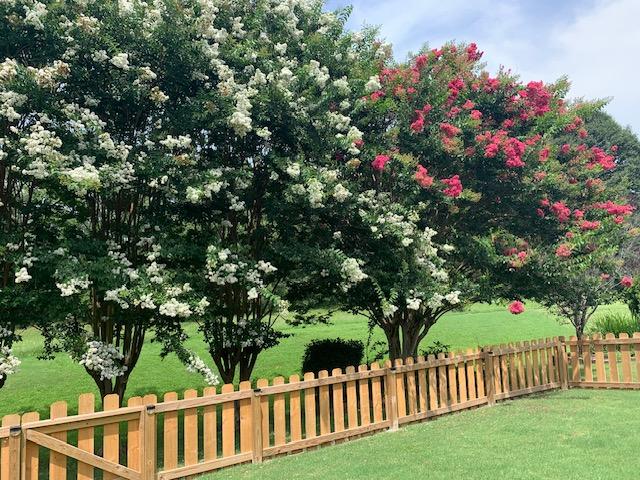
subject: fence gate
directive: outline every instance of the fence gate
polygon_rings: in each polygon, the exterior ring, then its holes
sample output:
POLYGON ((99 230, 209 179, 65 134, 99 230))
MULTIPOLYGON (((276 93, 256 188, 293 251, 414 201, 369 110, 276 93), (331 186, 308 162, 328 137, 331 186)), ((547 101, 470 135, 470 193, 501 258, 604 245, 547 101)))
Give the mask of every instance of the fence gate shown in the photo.
POLYGON ((155 439, 155 417, 146 415, 147 410, 139 397, 124 408, 119 408, 117 395, 110 395, 104 398, 104 411, 94 412, 94 395, 80 396, 79 415, 67 416, 67 402, 57 402, 51 406, 51 419, 41 421, 36 418, 22 418, 22 474, 19 478, 23 480, 38 480, 40 471, 46 472, 45 476, 52 480, 65 480, 69 477, 81 480, 90 480, 94 478, 95 470, 102 470, 104 480, 113 480, 120 478, 131 480, 142 480, 150 477, 144 473, 148 463, 155 470, 155 444, 152 449, 144 443, 146 438, 155 439), (49 465, 40 465, 40 452, 41 448, 49 453, 49 465), (121 442, 120 427, 126 424, 126 442, 121 442), (152 458, 153 463, 146 461, 147 454, 152 458))

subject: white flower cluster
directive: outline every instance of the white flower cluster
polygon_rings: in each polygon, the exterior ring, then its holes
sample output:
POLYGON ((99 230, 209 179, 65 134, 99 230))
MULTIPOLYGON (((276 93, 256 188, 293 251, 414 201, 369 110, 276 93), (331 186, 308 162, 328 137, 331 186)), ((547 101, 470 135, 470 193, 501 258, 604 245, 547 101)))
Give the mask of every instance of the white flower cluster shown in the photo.
POLYGON ((0 349, 0 380, 5 379, 8 375, 16 373, 18 366, 22 363, 19 359, 12 354, 12 351, 9 347, 3 346, 0 349))
POLYGON ((434 294, 428 302, 428 306, 433 309, 438 308, 445 304, 445 302, 451 305, 456 305, 460 303, 460 299, 459 297, 461 293, 460 291, 453 291, 445 295, 438 294, 434 294))
POLYGON ((108 379, 110 380, 121 376, 127 371, 127 367, 121 363, 124 358, 123 354, 113 346, 99 341, 89 341, 86 345, 87 349, 78 362, 88 370, 99 373, 101 380, 108 379))
POLYGON ((382 87, 379 76, 375 75, 376 76, 371 76, 365 85, 365 91, 368 93, 372 93, 381 89, 382 87))
POLYGON ((330 77, 328 69, 326 66, 321 67, 319 62, 315 60, 311 60, 309 63, 309 73, 319 87, 323 89, 326 85, 330 77))
POLYGON ((7 329, 0 326, 0 380, 6 379, 7 376, 16 372, 18 367, 21 363, 19 359, 14 356, 11 349, 8 345, 2 345, 4 339, 10 338, 13 334, 7 329))
POLYGON ((171 299, 159 306, 159 313, 165 316, 172 317, 189 318, 192 314, 191 306, 187 303, 178 301, 176 298, 171 298, 171 299))
POLYGON ((187 371, 194 373, 200 373, 204 378, 206 383, 211 386, 218 385, 220 381, 219 377, 210 369, 200 357, 195 354, 196 353, 191 352, 186 366, 187 371))
POLYGON ((342 285, 342 289, 346 292, 354 285, 369 277, 361 270, 360 264, 357 259, 351 258, 347 258, 342 262, 341 267, 341 272, 343 279, 342 285))
POLYGON ((240 260, 239 256, 228 249, 224 249, 220 250, 211 245, 208 250, 207 265, 207 276, 212 283, 222 286, 226 285, 241 284, 247 289, 247 296, 248 300, 254 300, 258 298, 261 290, 265 288, 263 276, 277 271, 277 268, 269 262, 260 260, 252 266, 247 262, 240 260))
POLYGON ((56 287, 61 291, 61 296, 64 297, 70 296, 79 292, 87 288, 91 284, 87 275, 83 278, 72 278, 63 282, 56 283, 56 287))

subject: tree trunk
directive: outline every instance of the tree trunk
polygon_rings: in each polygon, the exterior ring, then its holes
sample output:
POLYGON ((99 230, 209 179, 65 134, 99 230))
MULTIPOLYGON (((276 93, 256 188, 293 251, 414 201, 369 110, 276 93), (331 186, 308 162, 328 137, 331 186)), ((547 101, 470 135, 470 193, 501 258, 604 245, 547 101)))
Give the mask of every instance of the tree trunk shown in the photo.
POLYGON ((3 387, 7 379, 7 376, 6 375, 1 378, 0 379, 0 390, 3 387))
POLYGON ((414 358, 418 356, 418 350, 419 344, 422 338, 425 338, 421 335, 420 328, 422 326, 418 326, 418 328, 413 328, 401 327, 403 340, 402 343, 402 357, 405 358, 412 357, 414 358))
MULTIPOLYGON (((392 362, 397 359, 402 358, 402 349, 398 326, 395 324, 391 325, 386 325, 382 327, 386 337, 388 346, 389 353, 389 357, 392 362)), ((378 322, 378 325, 383 325, 382 323, 378 322)))

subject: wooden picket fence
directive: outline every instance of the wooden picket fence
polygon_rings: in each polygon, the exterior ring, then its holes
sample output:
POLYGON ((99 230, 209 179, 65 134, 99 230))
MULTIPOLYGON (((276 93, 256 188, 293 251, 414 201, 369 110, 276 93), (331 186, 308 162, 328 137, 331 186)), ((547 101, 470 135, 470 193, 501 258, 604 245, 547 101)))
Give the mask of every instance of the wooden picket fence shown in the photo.
POLYGON ((238 390, 230 383, 219 389, 206 387, 200 396, 196 390, 186 390, 180 399, 176 392, 166 393, 160 401, 153 395, 129 398, 127 406, 119 407, 117 396, 106 396, 101 411, 96 411, 94 395, 85 393, 79 397, 77 414, 69 415, 65 401, 51 404, 49 419, 41 420, 36 412, 4 416, 0 430, 0 480, 49 480, 88 479, 168 480, 191 476, 246 462, 259 463, 264 459, 385 430, 396 430, 399 425, 423 420, 456 411, 492 404, 500 400, 558 388, 591 387, 640 388, 640 333, 630 337, 585 338, 579 346, 576 339, 553 338, 415 358, 332 371, 291 377, 240 383, 238 390), (632 356, 636 366, 636 375, 631 372, 632 356), (596 377, 592 371, 592 357, 595 357, 596 377))

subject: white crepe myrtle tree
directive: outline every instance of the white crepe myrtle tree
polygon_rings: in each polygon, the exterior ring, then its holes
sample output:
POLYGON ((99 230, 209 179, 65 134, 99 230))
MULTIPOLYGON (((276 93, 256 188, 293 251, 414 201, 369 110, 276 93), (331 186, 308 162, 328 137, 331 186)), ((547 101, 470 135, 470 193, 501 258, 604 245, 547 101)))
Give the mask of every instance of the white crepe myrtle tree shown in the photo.
MULTIPOLYGON (((210 66, 210 55, 201 47, 201 30, 209 19, 208 3, 184 2, 185 11, 175 2, 115 2, 111 1, 43 2, 18 0, 0 3, 0 42, 5 59, 0 65, 0 210, 3 219, 0 255, 3 271, 3 297, 31 288, 37 292, 31 302, 55 314, 45 320, 34 314, 27 300, 2 309, 39 326, 44 334, 46 355, 63 349, 79 362, 95 380, 101 394, 118 393, 122 398, 130 375, 140 355, 147 332, 152 328, 161 334, 180 329, 180 322, 202 314, 207 303, 185 280, 180 264, 172 264, 173 251, 166 248, 169 227, 181 222, 174 209, 181 194, 176 180, 194 159, 183 153, 182 119, 204 106, 196 100, 207 82, 199 72, 210 66)), ((216 383, 215 375, 194 355, 178 345, 175 350, 191 369, 202 372, 210 383, 216 383)), ((3 345, 3 365, 15 363, 3 345)), ((171 248, 179 248, 172 239, 171 248)), ((9 366, 3 375, 14 370, 9 366)))
POLYGON ((290 293, 293 287, 306 281, 305 263, 328 257, 337 272, 349 259, 339 252, 327 251, 314 240, 313 218, 291 210, 284 197, 293 189, 313 202, 322 202, 318 184, 302 182, 306 170, 334 164, 337 153, 357 156, 361 133, 350 124, 349 111, 362 94, 384 46, 373 43, 373 32, 351 34, 344 31, 345 13, 324 13, 322 2, 305 0, 210 2, 209 16, 198 19, 199 33, 197 48, 208 56, 208 62, 197 75, 204 83, 198 99, 202 108, 192 110, 191 122, 183 121, 183 136, 165 146, 175 155, 184 155, 194 161, 184 168, 178 193, 180 215, 189 220, 174 232, 190 246, 181 258, 185 265, 199 265, 192 282, 209 299, 205 313, 198 321, 212 358, 225 382, 249 379, 260 352, 277 344, 283 335, 273 327, 277 319, 301 306, 305 298, 290 293), (290 236, 291 228, 303 234, 290 236))

